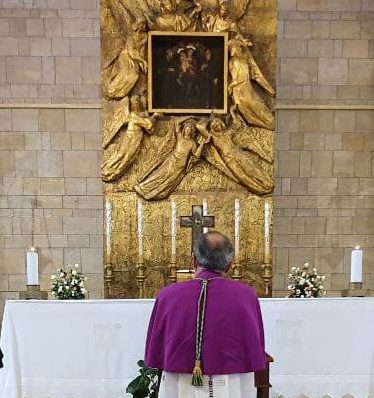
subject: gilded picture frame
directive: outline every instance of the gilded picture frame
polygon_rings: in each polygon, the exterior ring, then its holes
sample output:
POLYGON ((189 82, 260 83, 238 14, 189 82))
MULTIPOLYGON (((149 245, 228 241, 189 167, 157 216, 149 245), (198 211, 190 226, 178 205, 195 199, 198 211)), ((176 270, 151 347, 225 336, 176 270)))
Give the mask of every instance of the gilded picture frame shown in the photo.
POLYGON ((148 34, 148 112, 155 112, 185 114, 226 114, 228 107, 228 35, 225 31, 221 33, 213 32, 173 32, 151 31, 148 34))

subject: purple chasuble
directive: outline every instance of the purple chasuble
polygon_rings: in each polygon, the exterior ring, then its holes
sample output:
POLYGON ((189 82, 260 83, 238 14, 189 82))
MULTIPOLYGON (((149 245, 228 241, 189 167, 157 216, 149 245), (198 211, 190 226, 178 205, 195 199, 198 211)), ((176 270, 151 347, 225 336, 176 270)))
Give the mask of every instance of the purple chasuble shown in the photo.
MULTIPOLYGON (((223 278, 218 274, 212 271, 202 271, 196 277, 203 279, 209 279, 202 349, 202 367, 204 375, 222 375, 253 372, 265 368, 265 357, 263 325, 259 302, 254 289, 239 282, 223 278)), ((202 281, 197 278, 186 282, 176 283, 162 289, 159 293, 154 306, 149 325, 145 353, 145 362, 147 366, 161 369, 168 372, 181 373, 192 373, 195 361, 196 330, 198 297, 201 289, 202 281)))

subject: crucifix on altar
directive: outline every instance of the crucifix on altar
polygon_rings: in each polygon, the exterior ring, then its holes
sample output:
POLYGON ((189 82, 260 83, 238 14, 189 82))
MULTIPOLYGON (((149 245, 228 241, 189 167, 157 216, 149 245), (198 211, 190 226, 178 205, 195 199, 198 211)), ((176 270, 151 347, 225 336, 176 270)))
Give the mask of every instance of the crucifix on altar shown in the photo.
POLYGON ((215 221, 214 216, 203 215, 203 206, 199 205, 192 205, 192 215, 186 216, 180 216, 180 226, 183 228, 191 228, 191 254, 195 243, 198 239, 203 233, 205 228, 215 227, 215 221))
MULTIPOLYGON (((215 226, 215 220, 214 216, 204 215, 204 209, 202 205, 192 205, 192 214, 188 216, 180 216, 180 224, 181 228, 191 228, 191 254, 195 243, 204 232, 204 228, 211 228, 215 226)), ((190 268, 186 270, 180 270, 172 273, 172 281, 190 279, 194 271, 192 270, 190 265, 190 268)))

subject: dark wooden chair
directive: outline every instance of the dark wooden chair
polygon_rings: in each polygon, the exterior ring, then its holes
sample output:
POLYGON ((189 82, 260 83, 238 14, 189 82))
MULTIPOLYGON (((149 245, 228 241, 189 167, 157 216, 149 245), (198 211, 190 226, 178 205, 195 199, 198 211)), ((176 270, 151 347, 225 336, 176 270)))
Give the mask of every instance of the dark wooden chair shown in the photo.
POLYGON ((274 361, 273 357, 266 353, 266 357, 267 361, 265 369, 261 371, 255 372, 255 385, 257 388, 257 398, 269 398, 270 388, 271 388, 270 379, 270 363, 274 361))

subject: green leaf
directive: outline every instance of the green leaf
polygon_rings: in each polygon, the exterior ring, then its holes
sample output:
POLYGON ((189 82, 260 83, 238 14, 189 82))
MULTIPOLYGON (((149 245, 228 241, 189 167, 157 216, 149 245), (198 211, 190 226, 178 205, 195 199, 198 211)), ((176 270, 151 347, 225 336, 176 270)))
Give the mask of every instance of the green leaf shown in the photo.
POLYGON ((141 382, 142 377, 140 376, 138 376, 138 377, 131 381, 127 387, 126 392, 132 394, 134 394, 139 388, 139 386, 141 382))
POLYGON ((137 363, 140 368, 139 371, 140 375, 130 382, 126 389, 126 392, 132 395, 133 398, 158 398, 158 392, 159 388, 158 383, 158 369, 154 368, 148 368, 145 364, 144 360, 139 360, 137 363))

